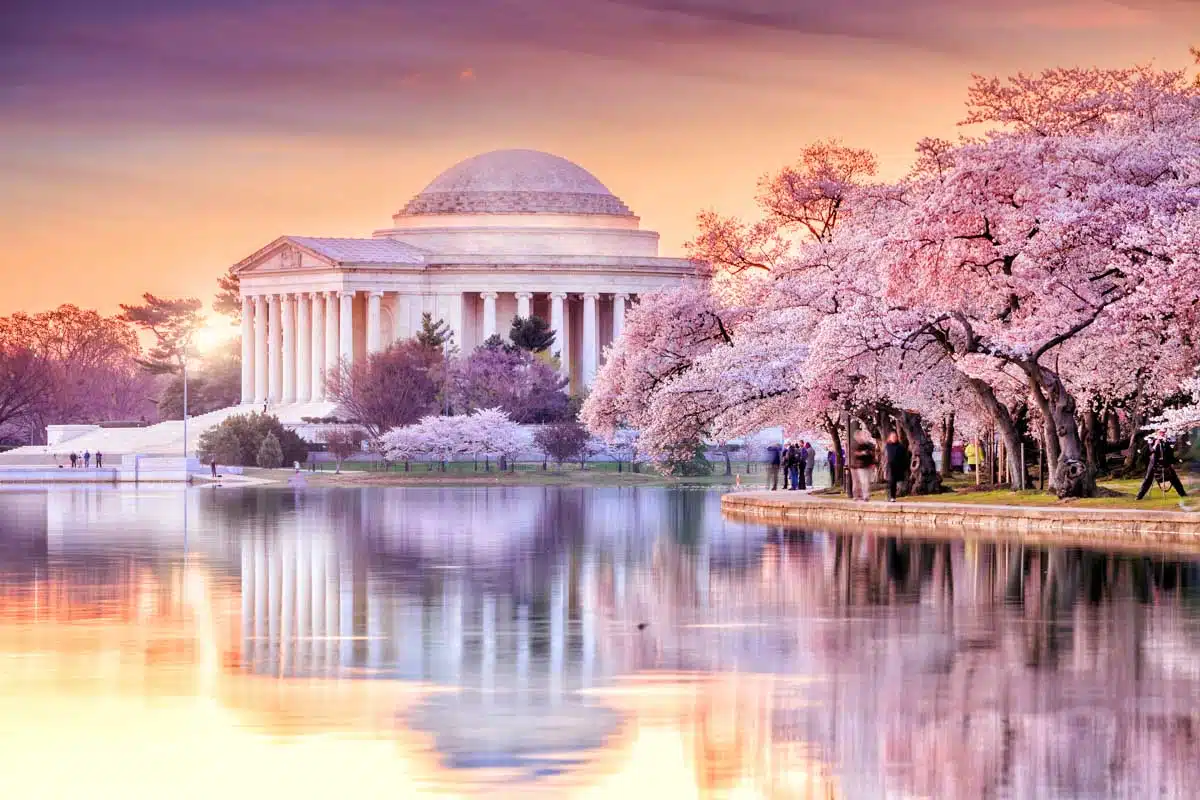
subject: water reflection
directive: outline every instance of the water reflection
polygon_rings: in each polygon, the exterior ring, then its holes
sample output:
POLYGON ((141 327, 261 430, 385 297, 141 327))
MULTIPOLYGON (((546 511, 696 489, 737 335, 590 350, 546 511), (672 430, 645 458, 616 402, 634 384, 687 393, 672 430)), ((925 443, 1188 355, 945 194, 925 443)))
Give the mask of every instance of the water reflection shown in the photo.
POLYGON ((978 541, 915 541, 883 536, 790 531, 724 521, 715 493, 653 489, 556 488, 134 491, 98 488, 0 492, 0 784, 44 796, 83 797, 102 785, 132 796, 275 796, 290 784, 296 793, 471 795, 869 797, 1190 796, 1200 777, 1199 565, 1193 558, 978 541), (226 765, 215 775, 196 762, 197 753, 226 765), (52 769, 46 753, 77 768, 52 769), (195 788, 174 777, 196 773, 195 788))

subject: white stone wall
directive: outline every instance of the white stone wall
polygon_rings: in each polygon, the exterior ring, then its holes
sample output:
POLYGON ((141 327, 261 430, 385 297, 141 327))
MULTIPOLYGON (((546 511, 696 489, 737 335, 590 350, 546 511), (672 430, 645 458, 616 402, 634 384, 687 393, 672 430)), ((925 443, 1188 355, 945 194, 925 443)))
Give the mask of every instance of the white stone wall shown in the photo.
POLYGON ((651 231, 592 228, 514 228, 494 226, 490 227, 455 227, 396 229, 382 232, 384 236, 434 253, 447 254, 532 255, 572 255, 658 257, 659 234, 651 231))

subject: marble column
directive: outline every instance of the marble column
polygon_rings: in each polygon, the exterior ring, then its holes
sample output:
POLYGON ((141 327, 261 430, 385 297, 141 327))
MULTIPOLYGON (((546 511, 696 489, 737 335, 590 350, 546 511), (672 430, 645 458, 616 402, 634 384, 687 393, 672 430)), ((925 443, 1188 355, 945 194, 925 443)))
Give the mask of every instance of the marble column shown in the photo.
POLYGON ((280 297, 276 295, 268 295, 269 308, 268 357, 268 400, 272 403, 278 403, 282 397, 281 376, 281 355, 280 350, 281 344, 280 297))
POLYGON ((583 294, 583 324, 581 354, 581 378, 583 386, 587 388, 591 386, 595 379, 598 367, 599 348, 598 343, 598 293, 588 293, 583 294))
POLYGON ((266 297, 258 294, 254 298, 255 318, 254 322, 255 374, 254 401, 257 405, 266 401, 268 396, 268 306, 266 297))
POLYGON ((561 701, 564 688, 564 677, 568 632, 569 574, 569 555, 562 555, 553 573, 550 591, 550 633, 549 691, 551 702, 557 706, 561 701))
POLYGON ((296 328, 297 332, 296 363, 296 385, 297 401, 306 403, 312 399, 312 372, 311 368, 312 358, 312 335, 309 297, 309 293, 296 293, 296 328))
POLYGON ((367 350, 368 354, 378 353, 383 349, 382 334, 381 303, 383 292, 379 291, 370 291, 368 295, 367 318, 367 350))
POLYGON ((296 340, 295 295, 286 292, 282 297, 282 315, 283 337, 282 351, 283 377, 282 402, 286 404, 296 402, 296 340))
POLYGON ((245 404, 253 401, 255 393, 255 370, 254 355, 255 351, 253 307, 252 297, 243 295, 241 299, 241 402, 245 404))
POLYGON ((338 293, 332 291, 325 293, 325 320, 326 324, 325 337, 325 373, 327 378, 330 373, 337 368, 340 355, 339 334, 340 330, 338 293))
POLYGON ((355 291, 341 291, 340 296, 340 327, 339 342, 340 348, 339 357, 348 366, 353 363, 354 351, 353 304, 355 291))
POLYGON ((628 294, 622 293, 614 294, 613 305, 613 332, 612 336, 614 343, 619 338, 623 330, 624 326, 626 306, 628 299, 628 294))
POLYGON ((268 621, 267 631, 268 641, 267 660, 271 662, 271 652, 275 653, 277 659, 280 652, 280 624, 281 566, 279 548, 279 540, 275 539, 267 549, 268 568, 267 573, 268 582, 267 601, 268 607, 267 611, 268 621))
POLYGON ((516 315, 525 320, 531 316, 531 303, 533 295, 529 292, 516 292, 517 310, 516 315))
POLYGON ((483 300, 483 328, 482 337, 485 340, 497 334, 497 312, 496 308, 497 292, 483 292, 479 295, 483 300))
POLYGON ((269 644, 267 627, 268 615, 268 590, 267 561, 268 557, 265 539, 260 531, 251 538, 254 551, 254 635, 253 660, 257 670, 267 658, 269 644))
POLYGON ((531 641, 529 607, 527 603, 522 603, 518 606, 517 615, 517 693, 519 698, 524 699, 528 692, 530 683, 531 641))
POLYGON ((315 401, 323 401, 325 396, 324 381, 324 366, 326 354, 324 309, 325 305, 323 293, 315 292, 310 294, 311 316, 310 369, 311 399, 315 401))
POLYGON ((417 332, 413 329, 412 314, 412 296, 401 291, 396 296, 394 310, 395 314, 394 319, 393 333, 394 341, 399 341, 412 336, 417 332))
MULTIPOLYGON (((254 620, 254 605, 256 582, 254 572, 254 544, 252 539, 242 539, 240 543, 241 558, 241 654, 243 663, 248 665, 252 663, 252 657, 254 642, 253 628, 254 620)), ((243 303, 244 314, 247 303, 243 303)))
POLYGON ((570 374, 569 351, 566 335, 567 316, 566 311, 566 294, 561 292, 551 293, 551 327, 555 333, 555 346, 559 352, 560 366, 560 373, 568 378, 570 374))
POLYGON ((279 668, 277 673, 280 677, 294 673, 294 651, 296 643, 296 633, 294 625, 296 610, 295 600, 296 578, 296 540, 289 535, 276 541, 280 552, 281 572, 280 583, 279 668))

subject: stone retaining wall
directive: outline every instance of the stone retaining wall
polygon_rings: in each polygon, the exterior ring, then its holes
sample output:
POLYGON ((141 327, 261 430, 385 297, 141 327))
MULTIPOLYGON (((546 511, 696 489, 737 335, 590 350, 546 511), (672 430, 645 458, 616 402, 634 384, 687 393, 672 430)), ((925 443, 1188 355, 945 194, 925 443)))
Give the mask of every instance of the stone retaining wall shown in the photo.
POLYGON ((1069 543, 1125 547, 1165 546, 1200 550, 1200 513, 1111 509, 1021 507, 927 502, 914 503, 858 502, 807 496, 799 497, 776 492, 754 491, 730 493, 722 497, 722 509, 727 516, 766 524, 819 527, 840 532, 874 532, 913 537, 955 537, 984 534, 1005 538, 1016 538, 1042 543, 1069 543))

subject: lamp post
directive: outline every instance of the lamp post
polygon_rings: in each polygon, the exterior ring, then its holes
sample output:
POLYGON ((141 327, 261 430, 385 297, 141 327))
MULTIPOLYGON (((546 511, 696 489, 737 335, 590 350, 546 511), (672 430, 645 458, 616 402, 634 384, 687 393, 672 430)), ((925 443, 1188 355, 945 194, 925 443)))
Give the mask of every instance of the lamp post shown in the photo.
POLYGON ((187 468, 188 441, 188 343, 185 339, 181 351, 182 363, 183 389, 183 447, 184 467, 185 473, 187 468))
POLYGON ((187 359, 187 350, 185 344, 182 355, 183 363, 182 369, 183 381, 183 454, 185 461, 185 471, 188 447, 188 382, 187 359))
POLYGON ((183 396, 182 400, 183 410, 183 446, 184 468, 186 475, 189 444, 188 437, 188 403, 189 399, 188 386, 188 359, 194 331, 190 331, 181 339, 181 358, 183 385, 183 396))

